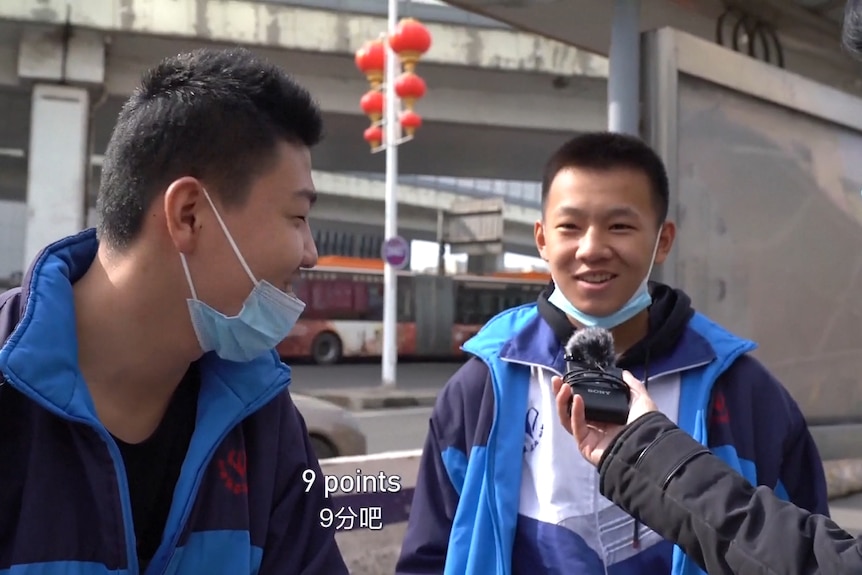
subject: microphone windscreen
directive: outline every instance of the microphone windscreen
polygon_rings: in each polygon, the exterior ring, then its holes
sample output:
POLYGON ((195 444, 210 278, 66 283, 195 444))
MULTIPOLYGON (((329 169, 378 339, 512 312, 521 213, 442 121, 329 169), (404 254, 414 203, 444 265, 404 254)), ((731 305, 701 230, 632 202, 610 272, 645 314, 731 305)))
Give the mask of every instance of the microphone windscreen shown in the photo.
POLYGON ((605 368, 613 366, 615 362, 615 356, 613 338, 609 331, 598 327, 590 327, 576 330, 566 345, 566 353, 573 361, 597 368, 605 368))

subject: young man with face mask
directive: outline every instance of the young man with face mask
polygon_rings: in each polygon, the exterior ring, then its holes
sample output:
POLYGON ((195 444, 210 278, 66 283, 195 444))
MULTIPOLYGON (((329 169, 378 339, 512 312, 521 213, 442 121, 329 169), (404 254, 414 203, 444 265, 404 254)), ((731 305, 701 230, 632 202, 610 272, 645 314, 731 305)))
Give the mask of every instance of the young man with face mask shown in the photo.
POLYGON ((292 375, 273 350, 290 330, 305 307, 289 289, 301 268, 314 266, 318 257, 307 220, 315 198, 308 150, 321 139, 321 114, 308 93, 282 71, 243 50, 203 50, 171 57, 149 71, 120 113, 105 154, 98 200, 99 228, 61 239, 43 250, 25 276, 22 287, 0 295, 0 451, 0 572, 48 575, 143 574, 154 575, 347 574, 331 529, 322 528, 319 518, 326 501, 319 481, 308 490, 301 477, 307 468, 321 476, 304 423, 287 390, 292 375))
POLYGON ((494 318, 463 348, 473 356, 443 388, 432 414, 407 531, 396 572, 400 575, 430 574, 505 575, 695 575, 701 570, 680 551, 600 495, 596 470, 584 460, 558 417, 552 378, 565 373, 564 345, 580 327, 599 326, 612 331, 619 364, 647 382, 652 397, 666 415, 756 484, 763 484, 808 510, 827 513, 827 494, 821 462, 800 410, 786 391, 749 353, 756 345, 730 333, 695 311, 685 293, 647 280, 654 266, 663 263, 674 242, 675 225, 667 220, 669 185, 661 159, 641 140, 620 134, 595 133, 578 136, 562 146, 548 161, 543 180, 542 218, 534 227, 539 254, 548 264, 554 281, 536 303, 505 311, 494 318))

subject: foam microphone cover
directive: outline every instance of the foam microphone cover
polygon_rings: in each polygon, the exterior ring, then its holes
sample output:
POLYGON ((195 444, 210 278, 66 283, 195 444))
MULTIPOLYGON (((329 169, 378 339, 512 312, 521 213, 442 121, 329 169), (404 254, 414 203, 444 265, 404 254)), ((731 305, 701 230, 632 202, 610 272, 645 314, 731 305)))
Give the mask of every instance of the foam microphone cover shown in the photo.
POLYGON ((587 327, 576 331, 569 340, 565 347, 567 354, 572 361, 586 365, 592 368, 607 368, 615 365, 615 357, 613 337, 608 330, 598 327, 587 327))

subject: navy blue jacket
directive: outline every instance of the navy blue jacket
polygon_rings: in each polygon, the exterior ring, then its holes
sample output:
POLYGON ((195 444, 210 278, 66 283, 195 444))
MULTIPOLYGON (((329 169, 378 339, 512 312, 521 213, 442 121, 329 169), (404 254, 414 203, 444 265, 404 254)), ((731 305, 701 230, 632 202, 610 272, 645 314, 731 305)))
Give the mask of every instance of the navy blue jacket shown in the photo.
MULTIPOLYGON (((78 365, 72 285, 86 271, 98 251, 95 233, 90 230, 54 243, 39 255, 21 286, 0 297, 0 366, 0 575, 137 575, 139 571, 126 475, 119 449, 98 418, 78 365)), ((289 395, 290 371, 274 352, 248 363, 226 362, 209 353, 200 360, 201 385, 196 426, 176 488, 163 540, 145 575, 340 575, 348 572, 334 540, 334 528, 322 528, 319 513, 326 503, 320 482, 307 494, 301 473, 309 467, 321 476, 303 421, 289 395)))

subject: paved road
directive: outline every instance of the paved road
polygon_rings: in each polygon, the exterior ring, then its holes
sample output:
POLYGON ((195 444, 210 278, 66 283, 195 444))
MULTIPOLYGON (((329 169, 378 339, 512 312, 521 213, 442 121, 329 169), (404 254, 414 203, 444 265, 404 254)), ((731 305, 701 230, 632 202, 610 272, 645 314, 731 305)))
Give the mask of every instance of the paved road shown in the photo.
MULTIPOLYGON (((292 364, 291 367, 293 376, 292 389, 305 391, 323 388, 332 389, 336 388, 343 389, 379 386, 381 381, 381 368, 379 363, 342 364, 333 366, 300 365, 292 364)), ((412 390, 425 388, 440 389, 453 373, 460 367, 461 363, 402 363, 397 366, 396 375, 398 389, 412 390)))
MULTIPOLYGON (((364 410, 355 413, 367 437, 369 454, 401 450, 422 449, 431 411, 430 406, 399 409, 364 410)), ((320 367, 315 365, 291 365, 293 380, 291 387, 298 392, 324 388, 331 389, 346 389, 379 386, 381 378, 379 362, 320 367)), ((399 389, 413 390, 424 389, 440 389, 462 363, 403 363, 398 365, 396 373, 399 389)))
POLYGON ((840 526, 852 534, 856 536, 862 535, 862 492, 830 502, 830 514, 833 520, 840 526))
POLYGON ((354 414, 359 420, 363 431, 366 435, 368 442, 368 453, 373 454, 391 451, 422 449, 428 427, 428 422, 431 412, 431 407, 416 407, 414 408, 372 410, 358 412, 354 414))

